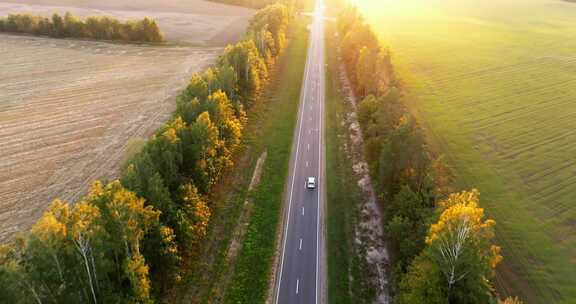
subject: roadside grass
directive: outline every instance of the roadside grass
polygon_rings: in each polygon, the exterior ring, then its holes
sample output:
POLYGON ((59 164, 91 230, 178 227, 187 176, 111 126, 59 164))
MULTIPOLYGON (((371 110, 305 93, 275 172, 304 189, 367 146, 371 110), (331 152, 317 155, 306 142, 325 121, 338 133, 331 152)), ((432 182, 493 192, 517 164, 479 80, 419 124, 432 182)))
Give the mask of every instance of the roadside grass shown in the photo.
POLYGON ((576 296, 576 207, 573 200, 576 189, 576 143, 576 108, 575 63, 573 53, 576 43, 573 37, 575 5, 566 2, 543 0, 493 2, 471 1, 446 1, 422 2, 407 0, 395 6, 386 7, 384 1, 361 8, 366 17, 390 46, 395 58, 395 65, 405 85, 409 107, 425 128, 432 150, 445 154, 447 162, 454 168, 457 188, 478 188, 481 193, 481 202, 488 216, 496 220, 497 241, 503 248, 504 261, 497 269, 496 287, 502 294, 519 295, 527 303, 574 303, 576 296))
POLYGON ((355 233, 359 207, 364 198, 358 186, 352 167, 352 161, 345 149, 349 136, 346 125, 342 124, 348 112, 352 110, 342 94, 341 85, 338 76, 339 64, 336 49, 336 44, 333 38, 334 30, 334 25, 330 23, 327 27, 326 44, 327 48, 326 91, 326 117, 325 121, 326 135, 327 217, 326 215, 327 235, 328 295, 328 304, 368 303, 374 292, 365 286, 370 286, 363 281, 367 279, 362 273, 362 259, 354 249, 355 233))
POLYGON ((253 145, 256 155, 267 150, 268 156, 263 168, 260 184, 249 194, 254 205, 251 218, 234 270, 233 279, 225 295, 224 303, 264 303, 270 283, 272 266, 276 249, 278 232, 291 151, 304 71, 308 41, 308 33, 305 20, 298 18, 294 23, 294 28, 291 34, 291 41, 279 63, 276 73, 277 77, 269 87, 263 105, 264 109, 257 112, 257 127, 247 140, 249 145, 253 145))
MULTIPOLYGON (((232 233, 237 225, 244 202, 248 195, 248 188, 259 153, 245 140, 235 159, 235 166, 233 170, 224 176, 214 189, 208 200, 212 209, 212 216, 206 237, 203 241, 204 244, 199 247, 204 249, 198 255, 185 257, 185 276, 186 280, 177 286, 174 292, 165 299, 164 303, 213 303, 220 289, 226 287, 221 285, 221 280, 231 267, 226 258, 228 247, 231 241, 232 233)), ((259 122, 255 121, 250 117, 245 136, 250 136, 258 126, 259 122)), ((253 111, 258 112, 261 105, 257 104, 253 111)))
MULTIPOLYGON (((255 303, 251 301, 237 301, 230 298, 238 299, 241 293, 231 291, 228 297, 223 278, 228 275, 234 276, 229 290, 235 290, 243 284, 253 284, 245 281, 241 278, 254 278, 261 282, 269 281, 268 274, 271 262, 266 265, 259 262, 253 263, 259 267, 242 267, 244 264, 268 255, 274 250, 275 234, 271 233, 277 225, 280 214, 282 198, 282 188, 278 193, 278 184, 284 185, 286 177, 293 130, 296 122, 296 115, 303 72, 303 68, 307 46, 307 35, 304 21, 297 18, 294 22, 288 47, 282 55, 260 100, 254 104, 250 111, 242 145, 235 158, 235 167, 221 179, 208 200, 212 209, 212 217, 207 236, 204 240, 203 251, 194 257, 186 257, 187 280, 183 282, 165 299, 164 303, 217 303, 224 292, 225 302, 242 303, 255 303), (252 197, 255 207, 243 247, 238 256, 238 265, 230 265, 226 257, 232 234, 237 225, 244 203, 248 197, 252 197), (268 156, 263 169, 260 186, 248 194, 248 188, 258 158, 267 149, 268 156), (269 211, 266 205, 273 202, 269 211), (274 173, 286 171, 284 175, 274 173), (258 273, 249 272, 257 268, 258 273), (282 170, 284 162, 287 169, 282 170)), ((262 288, 264 294, 267 286, 262 288)))

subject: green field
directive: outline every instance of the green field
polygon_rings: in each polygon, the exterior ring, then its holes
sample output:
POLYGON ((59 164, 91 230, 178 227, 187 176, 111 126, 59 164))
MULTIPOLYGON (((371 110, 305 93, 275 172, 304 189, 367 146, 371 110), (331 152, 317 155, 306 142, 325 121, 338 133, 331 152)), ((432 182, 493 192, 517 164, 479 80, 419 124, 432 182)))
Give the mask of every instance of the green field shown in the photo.
POLYGON ((502 293, 519 295, 529 303, 576 303, 576 13, 576 4, 553 0, 507 0, 503 1, 469 0, 402 0, 358 0, 363 13, 393 51, 396 68, 405 84, 407 102, 426 130, 432 150, 443 153, 454 168, 457 188, 477 187, 482 192, 481 201, 488 214, 497 221, 498 242, 502 245, 505 261, 498 269, 496 287, 502 293))

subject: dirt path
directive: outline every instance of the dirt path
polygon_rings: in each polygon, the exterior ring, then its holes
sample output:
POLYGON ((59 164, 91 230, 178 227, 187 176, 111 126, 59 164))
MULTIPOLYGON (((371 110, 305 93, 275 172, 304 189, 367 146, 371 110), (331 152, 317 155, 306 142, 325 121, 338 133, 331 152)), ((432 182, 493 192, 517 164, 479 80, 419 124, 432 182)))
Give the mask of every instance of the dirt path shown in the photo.
MULTIPOLYGON (((231 230, 232 236, 226 255, 226 263, 228 267, 227 271, 223 275, 219 283, 215 289, 213 298, 217 302, 222 302, 224 299, 226 290, 230 283, 234 274, 234 267, 239 251, 241 250, 245 235, 249 225, 249 221, 251 217, 253 208, 253 204, 252 199, 248 198, 244 201, 241 213, 236 226, 232 232, 231 230)), ((263 167, 267 157, 267 150, 260 155, 257 161, 248 190, 249 192, 259 185, 263 167)))
POLYGON ((377 292, 373 303, 383 304, 387 304, 391 301, 388 290, 388 276, 389 256, 385 241, 382 217, 383 217, 381 208, 378 203, 374 189, 370 177, 368 165, 364 158, 364 143, 362 133, 358 121, 356 111, 357 102, 355 98, 345 71, 341 63, 339 72, 340 80, 347 102, 349 102, 353 111, 348 113, 344 122, 347 126, 350 144, 346 149, 351 156, 353 164, 353 169, 358 180, 358 185, 364 194, 365 200, 360 207, 360 214, 355 231, 355 238, 356 252, 359 252, 364 258, 369 267, 370 273, 367 274, 372 280, 377 292))

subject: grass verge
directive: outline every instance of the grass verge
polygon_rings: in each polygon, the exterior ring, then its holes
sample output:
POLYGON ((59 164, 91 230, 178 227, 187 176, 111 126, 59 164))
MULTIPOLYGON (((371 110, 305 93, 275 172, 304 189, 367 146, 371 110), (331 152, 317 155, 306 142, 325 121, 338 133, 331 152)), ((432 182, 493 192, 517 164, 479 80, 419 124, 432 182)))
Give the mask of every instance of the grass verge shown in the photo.
POLYGON ((248 140, 258 154, 267 149, 268 156, 262 172, 261 183, 250 194, 254 207, 253 212, 245 238, 237 259, 232 282, 227 291, 224 303, 263 303, 266 297, 271 274, 271 270, 277 239, 277 230, 279 225, 292 144, 304 71, 308 38, 308 34, 304 20, 296 20, 291 42, 278 65, 277 75, 269 89, 266 95, 265 109, 258 112, 257 123, 259 127, 248 140))
MULTIPOLYGON (((363 264, 361 258, 354 249, 355 227, 357 220, 359 206, 363 200, 363 196, 359 188, 352 168, 353 163, 345 148, 349 136, 346 124, 341 124, 346 118, 346 114, 352 110, 342 94, 341 85, 338 76, 339 61, 335 51, 327 51, 328 65, 326 72, 326 161, 327 189, 327 250, 328 278, 328 304, 366 303, 373 296, 373 292, 367 289, 361 269, 363 264)), ((327 50, 335 50, 336 46, 332 38, 334 31, 333 26, 327 26, 327 50)))
MULTIPOLYGON (((245 259, 253 260, 252 254, 245 251, 253 247, 255 238, 259 241, 262 237, 256 235, 261 227, 274 227, 278 226, 257 219, 263 216, 267 217, 277 223, 281 206, 282 190, 277 191, 277 184, 284 185, 286 174, 274 174, 274 172, 287 172, 293 130, 295 125, 301 80, 303 73, 307 38, 304 21, 295 20, 288 47, 281 58, 263 95, 260 102, 255 103, 250 111, 242 148, 236 157, 234 169, 225 176, 215 188, 209 199, 213 214, 205 242, 202 252, 194 257, 188 257, 188 262, 186 279, 165 299, 165 303, 206 303, 221 302, 221 294, 226 294, 226 302, 239 298, 237 289, 244 284, 242 277, 255 278, 265 281, 270 279, 261 275, 265 268, 270 269, 269 263, 256 273, 239 274, 256 267, 241 267, 246 263, 245 259), (232 237, 231 231, 237 226, 244 202, 250 196, 254 196, 255 210, 241 251, 237 259, 239 267, 232 266, 227 259, 227 250, 232 237), (268 158, 264 166, 261 185, 248 194, 248 188, 252 174, 258 158, 264 150, 268 150, 268 158), (231 292, 227 295, 223 277, 233 272, 233 281, 230 287, 231 292), (273 210, 266 210, 266 195, 267 191, 270 198, 277 197, 276 201, 271 199, 267 202, 275 202, 273 210), (286 170, 280 169, 285 162, 286 170), (264 199, 255 199, 261 195, 264 199)), ((258 251, 270 248, 272 253, 276 234, 267 234, 273 230, 266 228, 264 233, 265 242, 258 246, 258 251)), ((252 301, 233 301, 235 303, 255 303, 252 301)))

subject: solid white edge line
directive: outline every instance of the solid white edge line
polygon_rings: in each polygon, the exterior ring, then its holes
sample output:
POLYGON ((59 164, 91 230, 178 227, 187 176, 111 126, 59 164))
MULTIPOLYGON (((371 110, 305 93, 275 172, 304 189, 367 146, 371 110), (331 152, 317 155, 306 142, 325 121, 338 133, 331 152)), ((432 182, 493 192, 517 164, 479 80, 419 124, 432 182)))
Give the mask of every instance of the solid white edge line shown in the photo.
POLYGON ((304 87, 301 93, 299 104, 300 112, 297 123, 299 124, 299 128, 297 144, 296 149, 296 156, 293 169, 292 176, 292 180, 290 193, 289 200, 288 211, 288 215, 284 233, 284 237, 282 251, 280 267, 280 272, 278 280, 275 303, 278 304, 281 287, 282 278, 287 236, 289 226, 293 191, 296 177, 295 175, 298 162, 299 150, 300 141, 303 122, 303 115, 306 103, 306 93, 308 89, 308 84, 306 80, 310 69, 311 56, 310 47, 313 41, 313 37, 310 33, 309 42, 309 49, 308 49, 304 75, 303 77, 304 87))
MULTIPOLYGON (((321 176, 323 164, 322 157, 322 149, 323 145, 322 136, 324 131, 323 120, 323 114, 325 99, 325 87, 324 83, 325 79, 324 70, 324 61, 325 57, 323 23, 322 17, 318 19, 319 25, 319 30, 320 40, 320 53, 321 61, 318 68, 319 80, 320 80, 318 92, 318 100, 320 109, 319 114, 319 155, 318 176, 321 176)), ((321 211, 320 207, 321 201, 321 191, 323 191, 324 187, 318 190, 317 220, 316 264, 315 303, 318 304, 319 268, 320 258, 319 260, 320 242, 320 223, 321 211)), ((322 0, 317 0, 318 7, 316 9, 318 10, 322 4, 322 0)))

